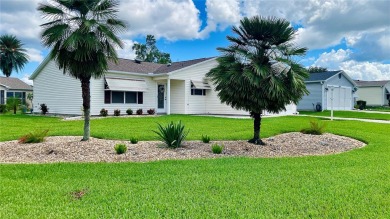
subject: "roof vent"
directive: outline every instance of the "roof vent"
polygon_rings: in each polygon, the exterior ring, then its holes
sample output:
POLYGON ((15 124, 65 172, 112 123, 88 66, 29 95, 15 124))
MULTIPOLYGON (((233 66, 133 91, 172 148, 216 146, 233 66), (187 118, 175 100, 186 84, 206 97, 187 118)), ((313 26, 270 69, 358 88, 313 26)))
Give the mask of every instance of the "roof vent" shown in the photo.
POLYGON ((143 60, 137 58, 133 61, 136 61, 134 62, 140 64, 142 61, 143 60))
POLYGON ((167 65, 168 67, 172 65, 172 63, 167 63, 167 65))

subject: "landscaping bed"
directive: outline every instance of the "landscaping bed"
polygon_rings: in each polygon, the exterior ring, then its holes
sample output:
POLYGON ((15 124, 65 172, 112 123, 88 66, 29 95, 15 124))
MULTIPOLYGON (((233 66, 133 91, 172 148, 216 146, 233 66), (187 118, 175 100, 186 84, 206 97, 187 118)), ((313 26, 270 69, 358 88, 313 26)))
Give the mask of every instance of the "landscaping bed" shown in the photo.
POLYGON ((322 155, 340 153, 365 146, 365 143, 347 137, 326 133, 322 135, 309 135, 296 132, 293 132, 262 139, 266 144, 265 146, 255 145, 242 141, 213 141, 209 143, 204 143, 200 141, 185 141, 182 148, 172 149, 165 148, 162 142, 154 141, 143 141, 136 144, 132 144, 128 141, 114 140, 108 140, 93 138, 86 142, 81 141, 81 136, 61 136, 47 137, 45 142, 41 143, 27 144, 21 144, 15 141, 0 142, 0 163, 42 163, 67 162, 143 162, 160 160, 229 157, 239 156, 256 157, 280 157, 297 156, 322 155), (129 150, 124 154, 119 155, 115 153, 114 148, 115 144, 126 144, 129 150), (222 154, 213 154, 211 151, 211 145, 215 143, 225 145, 222 154))

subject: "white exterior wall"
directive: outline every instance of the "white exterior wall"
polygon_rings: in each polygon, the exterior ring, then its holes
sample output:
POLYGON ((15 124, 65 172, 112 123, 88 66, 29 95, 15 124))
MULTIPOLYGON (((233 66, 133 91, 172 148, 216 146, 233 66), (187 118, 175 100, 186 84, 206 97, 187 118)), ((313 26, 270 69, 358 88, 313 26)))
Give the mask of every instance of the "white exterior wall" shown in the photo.
POLYGON ((148 89, 146 92, 143 92, 143 104, 117 104, 119 103, 111 104, 104 104, 104 78, 98 79, 91 79, 91 115, 99 115, 102 108, 108 110, 108 115, 113 115, 115 109, 119 109, 121 112, 121 114, 126 114, 126 110, 130 108, 133 110, 133 114, 136 114, 136 110, 142 108, 144 114, 147 114, 147 110, 152 108, 156 109, 157 103, 157 90, 156 92, 157 86, 156 82, 150 77, 145 77, 126 74, 112 73, 107 73, 106 76, 113 77, 135 79, 145 79, 148 89))
POLYGON ((375 106, 385 105, 384 101, 385 99, 384 88, 382 87, 359 87, 357 91, 358 98, 356 99, 359 100, 363 100, 367 102, 366 105, 371 105, 375 106))
POLYGON ((304 95, 298 104, 297 108, 299 109, 297 110, 314 110, 317 103, 320 102, 322 106, 323 105, 322 94, 323 96, 322 90, 322 86, 319 81, 315 83, 306 83, 306 87, 309 92, 310 92, 309 95, 304 95), (313 106, 314 103, 314 108, 313 106))
POLYGON ((82 115, 82 107, 81 84, 79 80, 63 74, 63 71, 58 69, 58 68, 54 61, 50 61, 42 70, 36 77, 34 80, 33 92, 34 96, 33 102, 34 106, 34 112, 40 113, 40 104, 45 103, 49 109, 49 113, 58 114, 67 114, 82 115))
POLYGON ((340 88, 335 90, 337 91, 333 95, 342 94, 342 96, 338 96, 339 101, 335 101, 333 104, 334 109, 341 110, 352 110, 354 106, 353 90, 354 86, 343 74, 340 79, 337 73, 336 75, 328 79, 324 84, 324 88, 328 87, 328 91, 324 92, 324 98, 323 109, 327 109, 330 110, 331 108, 331 104, 327 101, 331 99, 330 98, 331 93, 330 92, 330 86, 336 87, 340 88), (343 100, 348 101, 348 103, 343 103, 343 100), (347 106, 349 107, 344 107, 347 106))
POLYGON ((171 88, 171 93, 170 91, 171 96, 170 101, 170 113, 173 114, 184 114, 185 112, 185 87, 185 81, 183 80, 171 80, 170 84, 171 88))

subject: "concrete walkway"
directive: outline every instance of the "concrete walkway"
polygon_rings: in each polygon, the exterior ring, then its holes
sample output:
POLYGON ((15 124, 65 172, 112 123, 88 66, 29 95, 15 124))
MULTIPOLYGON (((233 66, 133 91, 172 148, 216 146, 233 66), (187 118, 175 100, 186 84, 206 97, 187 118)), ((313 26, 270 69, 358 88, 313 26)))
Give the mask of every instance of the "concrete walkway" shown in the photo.
MULTIPOLYGON (((335 117, 333 117, 333 120, 351 120, 367 122, 378 123, 386 124, 390 124, 390 120, 378 120, 368 119, 352 118, 335 117)), ((331 117, 324 116, 320 116, 304 115, 298 115, 300 116, 313 117, 320 118, 331 119, 331 117)))
POLYGON ((348 110, 352 112, 365 113, 372 113, 385 114, 389 114, 390 116, 390 112, 378 111, 373 111, 369 110, 371 111, 365 110, 348 110))

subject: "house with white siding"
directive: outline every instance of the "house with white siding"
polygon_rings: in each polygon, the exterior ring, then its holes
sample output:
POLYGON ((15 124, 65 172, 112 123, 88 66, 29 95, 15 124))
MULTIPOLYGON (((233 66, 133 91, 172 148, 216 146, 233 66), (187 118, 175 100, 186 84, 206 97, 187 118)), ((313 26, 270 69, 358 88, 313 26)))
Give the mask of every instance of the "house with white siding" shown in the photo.
POLYGON ((373 106, 381 106, 388 105, 390 100, 390 80, 373 81, 369 81, 355 80, 356 85, 357 84, 358 88, 357 93, 359 101, 360 100, 366 101, 366 105, 373 106))
MULTIPOLYGON (((204 75, 217 65, 216 58, 202 58, 192 60, 163 64, 144 62, 137 60, 119 59, 118 63, 110 63, 108 70, 104 77, 97 79, 91 79, 90 87, 91 91, 91 115, 99 115, 101 108, 107 109, 109 114, 113 114, 115 109, 119 109, 123 115, 129 107, 134 111, 138 109, 143 109, 144 113, 149 109, 155 109, 158 114, 211 114, 234 115, 249 115, 248 112, 234 109, 227 105, 222 103, 214 90, 214 85, 208 82, 204 75)), ((82 101, 80 81, 64 74, 53 61, 46 58, 30 77, 34 83, 34 112, 40 112, 39 105, 45 103, 49 109, 49 113, 57 114, 82 115, 82 101)), ((282 114, 296 114, 296 105, 290 104, 282 114)))
POLYGON ((32 103, 27 98, 28 94, 33 92, 33 87, 24 82, 18 78, 10 77, 6 77, 0 76, 0 104, 6 104, 7 100, 7 98, 13 97, 14 98, 18 98, 22 104, 26 104, 29 108, 30 107, 32 103))
POLYGON ((341 71, 331 71, 315 73, 310 73, 310 77, 305 80, 306 88, 310 93, 304 96, 298 104, 298 110, 331 110, 332 108, 335 110, 351 110, 353 109, 356 96, 357 85, 344 71, 340 70, 341 71))

